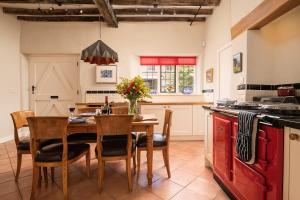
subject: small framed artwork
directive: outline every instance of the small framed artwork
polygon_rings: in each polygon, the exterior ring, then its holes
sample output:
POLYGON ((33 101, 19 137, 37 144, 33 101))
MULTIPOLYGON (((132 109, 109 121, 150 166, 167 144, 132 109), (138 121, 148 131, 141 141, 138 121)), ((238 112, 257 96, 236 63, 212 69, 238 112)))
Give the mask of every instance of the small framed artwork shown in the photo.
POLYGON ((236 54, 233 56, 233 71, 234 73, 238 73, 242 72, 242 54, 241 52, 236 54))
POLYGON ((96 82, 99 83, 117 83, 117 66, 115 65, 99 65, 97 66, 96 67, 96 82))
POLYGON ((212 83, 213 81, 213 68, 209 68, 211 69, 206 70, 206 82, 208 83, 212 83))

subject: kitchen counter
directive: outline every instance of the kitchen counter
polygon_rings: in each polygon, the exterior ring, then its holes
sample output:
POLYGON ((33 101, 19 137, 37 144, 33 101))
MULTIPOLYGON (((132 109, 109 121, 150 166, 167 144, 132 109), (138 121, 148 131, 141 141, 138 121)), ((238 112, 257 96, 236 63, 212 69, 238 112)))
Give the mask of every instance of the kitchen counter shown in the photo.
MULTIPOLYGON (((140 102, 141 105, 212 105, 212 103, 210 102, 201 102, 203 101, 195 102, 196 101, 187 102, 181 101, 183 102, 140 102)), ((76 103, 76 105, 81 106, 97 106, 101 105, 100 106, 104 104, 105 103, 82 103, 78 102, 80 103, 76 103)), ((121 103, 119 104, 126 103, 124 102, 114 102, 117 104, 121 103)))
MULTIPOLYGON (((273 126, 280 127, 288 127, 298 129, 300 129, 300 116, 296 117, 285 115, 287 116, 280 116, 280 117, 277 115, 260 113, 261 112, 258 110, 252 110, 254 112, 258 112, 259 114, 257 116, 261 121, 263 123, 268 123, 273 126)), ((239 113, 241 110, 226 108, 220 108, 212 106, 203 106, 204 109, 210 110, 216 112, 223 113, 224 115, 228 115, 232 117, 237 117, 239 113)), ((248 111, 252 112, 251 111, 251 110, 247 110, 248 111)))

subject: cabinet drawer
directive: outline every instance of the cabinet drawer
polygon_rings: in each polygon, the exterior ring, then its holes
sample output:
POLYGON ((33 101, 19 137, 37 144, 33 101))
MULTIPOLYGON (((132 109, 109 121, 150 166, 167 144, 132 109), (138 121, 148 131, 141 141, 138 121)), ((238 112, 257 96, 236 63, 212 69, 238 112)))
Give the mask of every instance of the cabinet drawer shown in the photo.
POLYGON ((234 158, 234 172, 233 183, 234 187, 238 190, 239 194, 243 200, 262 200, 266 198, 266 191, 267 191, 265 178, 260 174, 248 166, 237 158, 234 158))

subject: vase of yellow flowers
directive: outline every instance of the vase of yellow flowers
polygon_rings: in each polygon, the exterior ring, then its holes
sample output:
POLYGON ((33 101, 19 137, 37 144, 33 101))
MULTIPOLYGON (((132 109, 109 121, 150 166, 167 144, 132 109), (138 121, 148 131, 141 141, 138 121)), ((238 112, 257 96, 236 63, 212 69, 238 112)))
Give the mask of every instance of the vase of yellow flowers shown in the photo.
POLYGON ((131 114, 136 116, 138 113, 138 101, 140 101, 145 98, 151 98, 150 93, 150 89, 146 86, 144 80, 139 76, 137 76, 132 79, 122 78, 121 77, 121 82, 116 86, 118 94, 119 94, 123 97, 128 100, 129 104, 128 110, 128 114, 131 114))

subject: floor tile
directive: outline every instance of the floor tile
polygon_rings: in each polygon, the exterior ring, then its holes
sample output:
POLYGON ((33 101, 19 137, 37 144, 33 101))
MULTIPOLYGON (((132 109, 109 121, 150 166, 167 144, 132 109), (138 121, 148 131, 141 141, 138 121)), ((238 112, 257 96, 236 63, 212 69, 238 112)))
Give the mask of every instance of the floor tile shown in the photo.
POLYGON ((187 189, 191 190, 201 195, 204 195, 212 199, 214 199, 217 195, 220 190, 221 190, 219 186, 218 185, 211 182, 211 181, 200 178, 196 178, 195 180, 190 183, 187 187, 187 189))
POLYGON ((160 179, 152 184, 152 186, 147 187, 147 190, 151 192, 152 192, 158 196, 163 199, 169 199, 176 195, 183 187, 167 179, 160 179))
POLYGON ((179 192, 176 196, 175 196, 170 200, 211 200, 208 196, 202 195, 198 193, 193 191, 194 190, 184 189, 183 190, 179 192))
POLYGON ((2 200, 21 200, 21 198, 19 194, 19 192, 14 192, 12 193, 7 194, 0 196, 0 199, 2 200))

